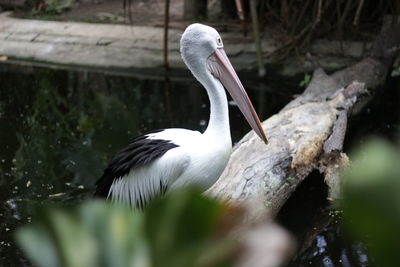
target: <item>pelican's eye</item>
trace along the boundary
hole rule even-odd
[[[219,37],[217,37],[216,42],[218,46],[222,46],[223,44],[222,43],[222,39]]]

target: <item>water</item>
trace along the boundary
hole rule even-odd
[[[206,128],[209,114],[209,104],[205,90],[192,78],[189,72],[174,73],[168,84],[162,76],[155,79],[131,77],[85,71],[61,70],[12,64],[0,64],[0,262],[0,266],[24,266],[28,264],[14,244],[12,236],[13,230],[19,225],[30,222],[33,207],[38,204],[58,202],[73,204],[92,195],[94,182],[99,178],[109,158],[126,145],[136,136],[149,130],[171,127],[179,127],[202,131]],[[262,120],[275,113],[288,102],[299,89],[294,82],[268,80],[268,87],[258,83],[254,77],[244,74],[244,84]],[[230,101],[230,119],[233,141],[237,142],[250,128],[236,106]]]
[[[14,243],[12,235],[14,229],[32,220],[31,216],[34,206],[38,204],[61,202],[68,204],[74,204],[92,195],[94,183],[101,174],[109,158],[128,143],[134,137],[149,130],[170,127],[179,127],[202,131],[206,128],[209,114],[209,105],[206,93],[188,72],[174,72],[167,84],[162,75],[153,78],[122,76],[112,72],[104,73],[80,70],[58,70],[41,67],[23,66],[16,64],[0,64],[0,266],[30,266]],[[341,266],[368,266],[368,258],[362,245],[355,240],[346,241],[337,221],[337,216],[330,216],[329,203],[325,202],[324,185],[320,179],[312,179],[296,191],[301,193],[293,198],[294,203],[303,198],[305,205],[302,209],[316,216],[306,216],[288,204],[280,216],[283,221],[294,221],[299,240],[305,237],[306,225],[316,225],[322,229],[291,265],[296,266],[336,266],[347,259],[348,263]],[[388,92],[379,100],[374,102],[350,123],[350,133],[346,142],[346,149],[361,142],[368,133],[380,134],[392,140],[399,121],[395,114],[400,114],[397,100],[391,99]],[[276,113],[302,89],[297,86],[299,79],[268,78],[265,85],[249,74],[243,72],[240,76],[261,118],[264,119]],[[235,143],[250,129],[237,107],[230,102],[232,138]],[[309,219],[300,223],[300,216]],[[400,86],[395,84],[392,91]],[[313,206],[309,203],[319,203]]]
[[[362,267],[370,266],[370,260],[367,253],[366,247],[360,242],[351,238],[340,226],[341,212],[333,208],[331,203],[326,198],[328,189],[321,175],[316,171],[310,174],[305,180],[296,190],[291,197],[285,204],[276,219],[290,231],[295,237],[299,246],[297,255],[294,258],[287,266],[299,267],[312,266],[317,267],[322,266],[326,267],[335,266],[349,267],[353,266]]]

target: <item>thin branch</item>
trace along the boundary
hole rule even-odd
[[[255,43],[256,47],[257,56],[258,68],[258,73],[260,77],[264,77],[266,73],[264,62],[262,54],[261,43],[259,31],[257,9],[256,11],[257,0],[250,0],[250,7],[252,22],[254,38]]]
[[[281,6],[280,15],[286,27],[287,24],[288,26],[289,21],[288,23],[288,5],[287,0],[282,0],[281,2]]]
[[[312,24],[311,28],[307,35],[302,44],[302,46],[309,44],[311,41],[312,36],[314,31],[316,27],[319,23],[321,18],[322,8],[322,0],[318,0],[318,4],[317,2],[315,9],[316,9],[316,17]]]
[[[126,18],[128,14],[128,21],[131,25],[132,24],[133,18],[132,19],[132,14],[131,10],[132,0],[123,0],[123,5],[124,15]]]
[[[338,29],[340,38],[343,32],[343,26],[346,20],[346,18],[351,8],[350,8],[353,1],[349,0],[346,3],[345,7],[343,11],[343,13],[339,20]]]
[[[302,25],[302,23],[305,13],[305,11],[309,9],[310,0],[307,0],[300,12],[295,24],[294,23],[293,33],[296,29],[297,31],[297,27]]]
[[[169,66],[168,57],[168,39],[169,21],[169,14],[170,0],[165,0],[165,5],[164,24],[164,41],[163,47],[164,65],[167,70],[168,70]]]
[[[314,23],[314,27],[319,24],[319,23],[321,19],[321,15],[322,11],[321,13],[322,5],[322,0],[318,0],[318,4],[317,15],[316,19]]]
[[[359,3],[358,7],[357,8],[356,13],[354,18],[353,23],[354,26],[358,26],[359,20],[359,18],[361,13],[362,7],[363,9],[364,0],[360,0]]]
[[[274,17],[276,20],[280,21],[281,19],[281,18],[275,11],[275,9],[271,4],[269,0],[267,0],[265,3],[266,7],[267,5],[268,12],[267,14]]]
[[[245,14],[243,8],[243,0],[235,0],[236,7],[238,16],[241,24],[241,28],[244,36],[246,36],[247,31],[246,29]]]

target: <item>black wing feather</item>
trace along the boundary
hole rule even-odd
[[[156,139],[148,139],[147,133],[146,135],[138,137],[131,142],[128,146],[113,157],[104,171],[103,175],[96,183],[96,191],[94,195],[96,197],[108,198],[109,190],[115,179],[121,178],[126,175],[132,170],[149,163],[165,154],[170,149],[178,147],[179,146],[168,140]]]

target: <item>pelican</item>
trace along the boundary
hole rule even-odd
[[[223,48],[223,42],[218,32],[212,27],[196,23],[187,27],[180,40],[180,51],[184,62],[194,76],[203,86],[206,90],[210,101],[210,118],[207,128],[204,133],[190,130],[174,128],[155,131],[136,138],[110,161],[101,178],[97,181],[95,196],[99,197],[108,198],[117,203],[125,203],[137,208],[142,208],[151,200],[162,195],[171,190],[190,185],[205,190],[212,186],[220,176],[228,162],[232,149],[228,110],[228,103],[224,87],[231,95],[250,125],[258,136],[267,144],[267,139],[257,115],[245,90],[227,56]]]

